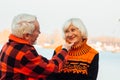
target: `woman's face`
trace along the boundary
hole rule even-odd
[[[66,42],[71,43],[78,43],[82,41],[82,36],[80,30],[76,27],[72,25],[71,25],[66,29],[64,30],[65,38]]]

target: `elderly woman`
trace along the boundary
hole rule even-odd
[[[70,43],[74,43],[72,47],[69,51],[68,53],[68,57],[66,58],[67,62],[63,65],[63,67],[59,69],[59,73],[50,75],[48,78],[50,80],[50,79],[57,80],[96,80],[97,78],[99,62],[99,56],[98,52],[87,44],[87,39],[88,37],[86,28],[83,23],[79,18],[71,18],[73,19],[69,19],[65,24],[63,28],[64,38],[66,42]],[[57,55],[60,50],[61,50],[62,46],[59,46],[55,49],[54,54],[55,55],[56,53]]]

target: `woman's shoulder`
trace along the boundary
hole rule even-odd
[[[95,55],[100,53],[94,48],[92,46],[90,50],[91,52],[91,53],[95,54]]]

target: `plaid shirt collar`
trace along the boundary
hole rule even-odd
[[[12,34],[10,34],[9,39],[19,43],[26,44],[30,45],[30,44],[27,40],[20,38],[19,38]]]

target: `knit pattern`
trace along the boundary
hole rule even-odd
[[[68,53],[67,61],[63,66],[60,70],[59,68],[59,72],[70,73],[84,74],[87,75],[88,73],[88,69],[94,57],[98,52],[86,44],[86,41],[84,41],[82,45],[75,47],[77,46],[73,47],[72,48]],[[60,50],[62,46],[60,46],[55,50],[57,54],[58,51],[59,53],[59,49]]]

